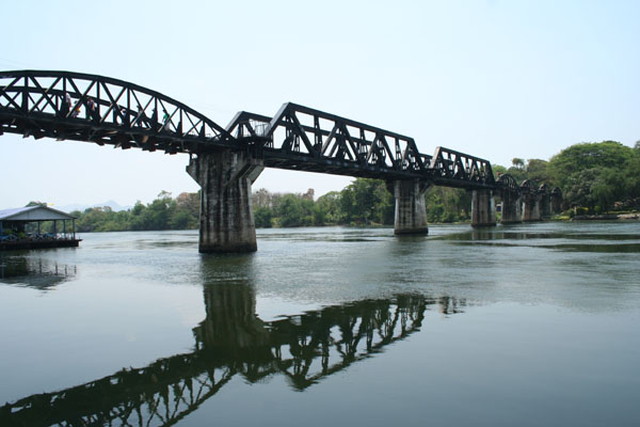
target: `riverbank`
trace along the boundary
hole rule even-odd
[[[640,220],[640,213],[626,213],[624,214],[612,214],[590,215],[577,215],[570,219],[576,221],[601,220]]]

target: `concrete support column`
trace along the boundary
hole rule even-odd
[[[550,201],[551,207],[551,214],[557,214],[561,212],[562,210],[562,193],[560,189],[556,187],[551,193],[550,199],[552,200]]]
[[[549,219],[551,216],[551,196],[549,192],[544,192],[539,195],[539,199],[540,213],[541,219]]]
[[[516,193],[505,190],[502,193],[502,207],[501,224],[511,224],[518,223],[522,222],[522,201],[520,196]]]
[[[201,186],[200,229],[199,252],[207,253],[253,252],[257,250],[255,227],[251,204],[251,186],[265,167],[260,160],[253,159],[245,153],[226,150],[212,153],[204,153],[192,158],[187,168],[189,175]]]
[[[471,225],[474,227],[496,226],[496,216],[495,203],[492,190],[473,190],[472,193],[471,217],[472,221]]]
[[[524,195],[523,200],[523,221],[526,222],[541,221],[540,204],[538,195],[534,193],[533,194],[529,193]]]
[[[428,229],[426,211],[425,193],[431,184],[427,182],[418,180],[396,180],[391,183],[395,200],[395,209],[394,234],[398,235],[411,234],[428,234]]]

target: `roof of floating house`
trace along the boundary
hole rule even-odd
[[[61,211],[47,207],[41,206],[30,206],[28,207],[0,210],[0,221],[38,221],[61,220],[69,220],[76,219],[75,217]]]

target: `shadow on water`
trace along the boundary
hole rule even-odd
[[[265,322],[256,315],[256,295],[251,274],[254,258],[250,255],[203,256],[200,263],[206,316],[193,330],[194,346],[191,352],[160,359],[145,367],[124,369],[106,377],[60,391],[32,395],[0,408],[0,425],[113,425],[162,425],[173,424],[192,412],[214,395],[236,375],[251,384],[278,375],[285,376],[293,390],[302,391],[357,362],[383,352],[386,346],[399,342],[420,330],[427,309],[447,314],[461,313],[466,305],[466,301],[445,297],[432,299],[416,294],[398,294],[390,298],[355,301]],[[247,275],[238,277],[238,271],[245,271]]]
[[[10,255],[0,255],[0,283],[30,287],[45,291],[50,290],[56,286],[73,279],[76,275],[77,271],[77,266],[70,266],[40,257],[30,257],[27,252],[24,253],[14,253]]]

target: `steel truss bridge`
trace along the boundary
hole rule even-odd
[[[247,325],[245,310],[238,313],[208,313],[207,319],[194,329],[196,344],[194,352],[161,359],[145,367],[125,369],[114,374],[91,382],[59,391],[32,395],[0,408],[0,425],[48,426],[53,425],[81,426],[90,425],[172,425],[196,410],[201,404],[214,395],[237,374],[252,383],[274,375],[285,375],[294,389],[303,390],[331,375],[347,368],[352,364],[382,352],[387,345],[400,341],[419,330],[429,306],[435,306],[441,312],[450,314],[459,312],[466,302],[450,298],[428,299],[414,295],[400,295],[388,300],[366,300],[345,305],[331,307],[266,323],[255,320],[259,327]],[[235,343],[228,327],[235,328],[240,317],[244,317],[244,326],[253,330],[254,340],[248,343]],[[218,329],[218,339],[214,340],[204,330]],[[222,324],[212,324],[212,319],[222,320],[226,314],[232,319]],[[212,295],[208,299],[216,299],[220,295]]]
[[[441,147],[436,148],[434,155],[421,154],[412,138],[331,114],[287,102],[273,117],[245,112],[239,112],[225,128],[184,104],[160,93],[135,84],[107,77],[72,72],[23,70],[0,72],[0,134],[13,133],[28,137],[83,141],[125,149],[136,148],[148,151],[159,150],[169,154],[184,153],[197,154],[223,149],[249,151],[252,157],[263,160],[265,166],[287,169],[383,179],[419,179],[439,185],[470,189],[491,189],[497,186],[489,161]]]

